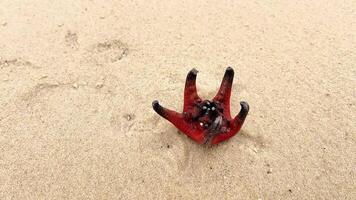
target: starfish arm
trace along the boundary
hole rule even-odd
[[[187,123],[184,117],[184,115],[163,107],[160,105],[158,101],[154,101],[152,104],[154,110],[161,116],[169,121],[183,133],[194,140],[199,143],[203,143],[204,137],[203,133],[197,128],[192,125],[191,123]]]
[[[214,100],[220,102],[224,104],[226,108],[225,107],[224,114],[226,114],[228,116],[230,116],[230,102],[231,92],[234,75],[234,70],[230,67],[228,67],[225,72],[220,88],[218,92],[214,98]]]
[[[172,123],[175,124],[179,123],[179,121],[183,119],[181,114],[169,109],[162,107],[156,99],[152,104],[153,108],[156,112],[158,114]]]
[[[239,113],[235,118],[235,120],[234,118],[235,123],[239,123],[237,122],[243,123],[249,111],[249,104],[247,102],[244,101],[240,102],[241,108],[241,109]]]
[[[187,75],[184,92],[184,106],[183,111],[185,112],[195,105],[195,103],[197,100],[201,100],[197,93],[196,83],[196,79],[198,71],[194,68],[192,70],[191,69]]]
[[[241,108],[240,112],[239,113],[233,120],[231,126],[231,130],[227,133],[217,135],[212,141],[211,144],[216,144],[226,140],[232,137],[238,133],[242,126],[246,118],[249,111],[249,106],[247,102],[240,102]]]

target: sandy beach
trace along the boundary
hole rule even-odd
[[[133,1],[65,0],[57,1],[35,0],[30,1],[12,0],[0,0],[0,199],[239,199],[356,199],[356,1],[322,0],[278,1],[227,1]],[[199,71],[197,80],[198,94],[205,99],[213,98],[218,89],[227,66],[234,67],[235,73],[231,102],[232,116],[240,111],[239,101],[248,101],[250,112],[240,132],[228,141],[212,147],[198,145],[153,111],[151,104],[156,98],[164,107],[182,111],[184,82],[188,71],[194,67]]]

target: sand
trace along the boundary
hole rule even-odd
[[[0,8],[0,199],[356,199],[356,67],[356,1],[331,0],[271,1],[113,1],[83,0],[39,1],[1,0]],[[210,148],[196,144],[155,113],[150,105],[156,98],[163,106],[180,111],[182,107],[184,81],[187,73],[193,67],[199,70],[197,84],[200,97],[211,98],[215,95],[227,65],[236,69],[231,105],[234,116],[240,110],[239,102],[243,100],[250,104],[250,112],[240,133],[228,141]]]

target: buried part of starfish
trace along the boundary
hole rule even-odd
[[[234,72],[232,68],[228,67],[225,73],[219,90],[215,97],[211,100],[203,100],[198,96],[196,86],[196,79],[198,71],[196,69],[192,69],[188,74],[186,80],[184,94],[184,100],[183,113],[179,113],[163,107],[159,104],[157,100],[152,102],[153,109],[161,116],[169,121],[182,132],[198,143],[203,144],[216,144],[226,140],[237,134],[244,122],[249,110],[249,106],[247,102],[240,102],[241,110],[235,118],[232,118],[230,114],[230,100],[232,84],[233,82]]]

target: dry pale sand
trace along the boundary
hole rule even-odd
[[[0,199],[356,199],[356,90],[356,2],[335,0],[270,1],[143,1],[139,2],[84,0],[39,1],[0,0]],[[166,107],[181,110],[185,75],[194,66],[200,71],[197,82],[200,96],[207,98],[213,97],[218,88],[225,69],[229,64],[235,68],[235,79],[232,98],[232,114],[239,112],[239,101],[244,100],[250,103],[250,113],[240,134],[228,141],[212,148],[197,145],[156,114],[151,107],[151,102],[156,98]]]

